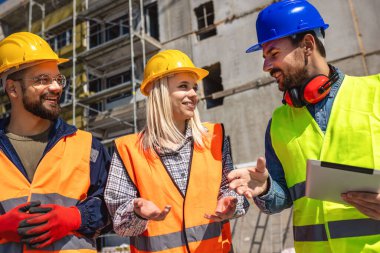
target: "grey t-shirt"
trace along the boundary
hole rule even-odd
[[[8,132],[6,134],[17,153],[27,173],[29,180],[32,181],[39,162],[45,149],[48,142],[48,138],[51,128],[50,126],[47,130],[39,134],[32,136],[21,136]]]

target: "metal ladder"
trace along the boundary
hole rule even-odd
[[[262,247],[263,241],[267,227],[269,219],[269,215],[267,215],[260,211],[258,215],[252,238],[251,244],[250,246],[249,253],[253,253],[253,249],[255,245],[258,245],[258,250],[254,252],[260,253]],[[260,230],[262,231],[261,236],[258,235],[258,231]],[[264,224],[262,226],[262,220],[264,220]],[[261,237],[259,239],[259,241],[257,237]],[[266,217],[262,217],[262,215],[264,216]]]

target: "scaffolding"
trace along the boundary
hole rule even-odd
[[[116,128],[115,132],[124,131],[116,126],[121,124],[129,130],[123,133],[138,132],[138,118],[142,117],[143,113],[144,101],[138,98],[136,90],[141,83],[141,76],[136,75],[136,58],[141,58],[144,65],[147,58],[146,52],[153,52],[161,49],[161,44],[156,40],[145,34],[145,26],[143,9],[144,5],[142,0],[137,1],[129,0],[128,3],[127,23],[121,22],[129,31],[114,39],[100,45],[90,48],[78,55],[78,60],[86,66],[88,74],[101,78],[114,72],[115,68],[120,68],[120,66],[128,66],[130,70],[130,78],[119,85],[98,92],[78,101],[80,106],[81,104],[89,105],[125,92],[131,94],[132,100],[126,107],[124,103],[120,108],[112,108],[112,111],[108,110],[99,110],[99,113],[94,117],[88,117],[87,125],[89,130],[94,133],[107,142],[121,133],[109,134],[109,129]],[[117,9],[126,9],[126,1],[96,1],[92,6],[87,4],[88,8],[79,14],[77,18],[86,22],[89,28],[91,22],[97,22],[102,14]],[[91,44],[89,35],[87,37],[87,47]],[[116,25],[108,21],[107,25]]]
[[[29,7],[28,30],[32,31],[33,22],[37,20],[41,23],[40,35],[47,39],[55,36],[68,29],[72,30],[71,35],[72,47],[71,64],[64,64],[63,68],[71,69],[71,90],[65,91],[63,105],[65,111],[71,111],[71,124],[78,125],[78,118],[82,119],[86,130],[90,131],[104,143],[109,143],[118,136],[129,133],[137,132],[144,122],[145,101],[138,91],[142,77],[142,70],[145,65],[148,55],[156,52],[162,48],[161,43],[146,32],[144,6],[156,1],[130,0],[103,1],[99,0],[29,0]],[[54,4],[62,6],[72,3],[72,14],[49,26],[45,24],[45,12],[51,10]],[[117,85],[104,88],[107,78],[122,71],[131,73]],[[129,104],[121,102],[119,106],[106,107],[106,101],[121,94],[128,94],[128,99],[123,100]],[[81,31],[83,23],[86,27],[85,38],[85,48],[78,51]],[[105,38],[106,29],[116,29],[121,31],[119,35],[111,39]],[[78,79],[79,69],[85,70],[87,80],[84,82]],[[107,14],[111,16],[117,14],[124,18],[116,22],[107,18]],[[96,92],[92,91],[91,83],[98,80],[100,88]],[[102,27],[96,32],[92,34],[91,25]],[[93,39],[98,37],[103,42],[93,46]],[[40,19],[36,12],[42,13]],[[100,103],[99,107],[93,106]]]

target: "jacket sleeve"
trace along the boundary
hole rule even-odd
[[[248,211],[249,207],[249,203],[247,199],[243,196],[239,195],[234,191],[230,189],[229,188],[229,183],[227,177],[228,174],[234,169],[232,160],[231,149],[229,140],[226,136],[223,141],[222,156],[222,181],[219,193],[219,199],[222,197],[231,196],[236,197],[238,201],[236,207],[235,213],[233,218],[236,218],[246,214]]]
[[[148,221],[137,216],[134,212],[134,204],[133,206],[134,199],[138,198],[138,191],[129,176],[120,157],[116,151],[113,155],[111,165],[107,186],[105,192],[105,200],[113,220],[114,231],[121,236],[138,236],[146,230]]]
[[[109,155],[101,143],[93,137],[92,140],[92,145],[90,161],[90,186],[87,193],[87,197],[84,201],[80,202],[77,206],[81,214],[81,221],[82,219],[81,227],[76,231],[88,237],[95,237],[102,233],[110,231],[112,228],[111,219],[110,219],[104,199],[104,192],[106,185],[110,163],[110,159]]]

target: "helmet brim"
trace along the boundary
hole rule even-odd
[[[306,29],[294,31],[292,31],[286,34],[274,37],[270,39],[263,41],[260,43],[258,43],[250,47],[246,50],[246,53],[250,53],[261,50],[262,49],[262,45],[268,42],[278,39],[283,38],[300,33],[302,33],[308,31],[312,31],[315,29],[320,28],[324,30],[326,30],[329,26],[329,24],[325,24],[321,27],[320,26],[316,27],[309,27]]]
[[[19,69],[24,69],[20,66],[24,65],[31,66],[39,64],[44,62],[53,61],[57,62],[58,65],[69,61],[71,59],[61,58],[58,58],[54,59],[43,59],[27,61],[20,63],[16,64],[12,64],[8,66],[3,66],[5,67],[0,68],[0,75],[3,75],[7,71],[9,76],[9,71],[11,70],[14,72],[21,70]],[[32,63],[35,62],[35,64]]]
[[[210,72],[206,70],[201,68],[184,67],[182,68],[178,68],[174,70],[171,70],[165,71],[159,74],[153,75],[147,79],[141,84],[140,88],[141,92],[143,95],[148,96],[150,91],[152,87],[151,87],[154,81],[158,79],[169,75],[178,73],[187,72],[194,73],[197,77],[197,81],[199,81],[206,77],[209,73]]]
[[[262,49],[262,46],[260,44],[256,44],[250,47],[246,50],[246,53],[249,53],[257,51]]]
[[[64,63],[70,61],[70,59],[62,58],[58,58],[57,60],[58,64]]]

